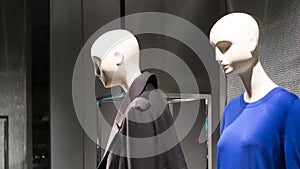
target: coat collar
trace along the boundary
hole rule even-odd
[[[129,88],[128,93],[127,93],[130,99],[130,101],[134,100],[137,97],[143,92],[147,85],[147,84],[151,83],[156,89],[158,87],[157,83],[157,79],[155,75],[146,71],[147,72],[144,72],[139,76],[135,79]]]

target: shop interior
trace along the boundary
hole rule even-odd
[[[261,27],[261,33],[260,50],[263,55],[262,63],[270,77],[278,84],[300,96],[299,58],[300,14],[300,2],[296,0],[191,0],[183,1],[175,0],[48,0],[1,0],[0,5],[0,141],[0,169],[95,169],[103,155],[103,148],[97,144],[83,128],[75,112],[72,93],[74,67],[82,48],[92,35],[103,26],[116,19],[136,13],[149,12],[159,12],[175,15],[188,21],[194,25],[208,37],[211,27],[223,15],[231,12],[242,11],[251,14],[256,17]],[[187,44],[174,38],[162,34],[146,33],[136,35],[140,46],[140,50],[154,49],[160,49],[171,52],[183,61],[189,68],[195,78],[197,91],[187,89],[183,91],[179,90],[179,85],[176,81],[182,81],[188,86],[188,77],[182,75],[177,80],[167,72],[162,70],[142,66],[151,63],[167,67],[176,61],[169,59],[153,59],[141,56],[141,66],[143,71],[147,71],[157,74],[159,87],[166,95],[173,117],[177,118],[181,107],[186,108],[183,110],[187,115],[194,103],[199,105],[198,112],[193,125],[181,142],[185,158],[190,169],[216,169],[216,148],[220,133],[220,124],[223,110],[227,102],[240,94],[244,90],[240,80],[236,77],[231,76],[227,79],[213,56],[203,61],[204,56],[199,57]],[[106,97],[111,94],[111,90],[104,88],[100,80],[95,78],[95,112],[93,116],[97,125],[95,138],[100,142],[102,141],[101,125],[103,120],[111,124],[117,112],[113,100]],[[143,24],[143,20],[136,20],[136,28]],[[121,27],[126,29],[126,20],[122,20]],[[122,93],[120,87],[114,90]],[[167,28],[170,25],[161,25]],[[99,117],[101,111],[103,116]]]

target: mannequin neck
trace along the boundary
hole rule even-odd
[[[127,93],[129,88],[133,82],[137,77],[141,75],[141,71],[138,69],[134,70],[135,71],[131,70],[127,71],[124,77],[123,82],[121,85],[121,86],[126,93]]]
[[[261,63],[259,60],[254,67],[248,71],[239,75],[243,83],[245,89],[244,100],[247,102],[254,102],[262,98],[274,88],[278,86],[268,77],[268,76],[262,67]]]

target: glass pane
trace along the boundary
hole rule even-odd
[[[2,117],[1,115],[0,120],[0,168],[7,169],[8,169],[8,124],[7,117]]]
[[[4,168],[5,161],[4,158],[4,133],[5,135],[4,128],[4,124],[5,120],[4,119],[0,119],[0,168]]]

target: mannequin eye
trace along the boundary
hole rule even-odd
[[[221,41],[217,43],[216,46],[223,54],[227,52],[231,46],[233,44],[231,42],[227,41]]]

